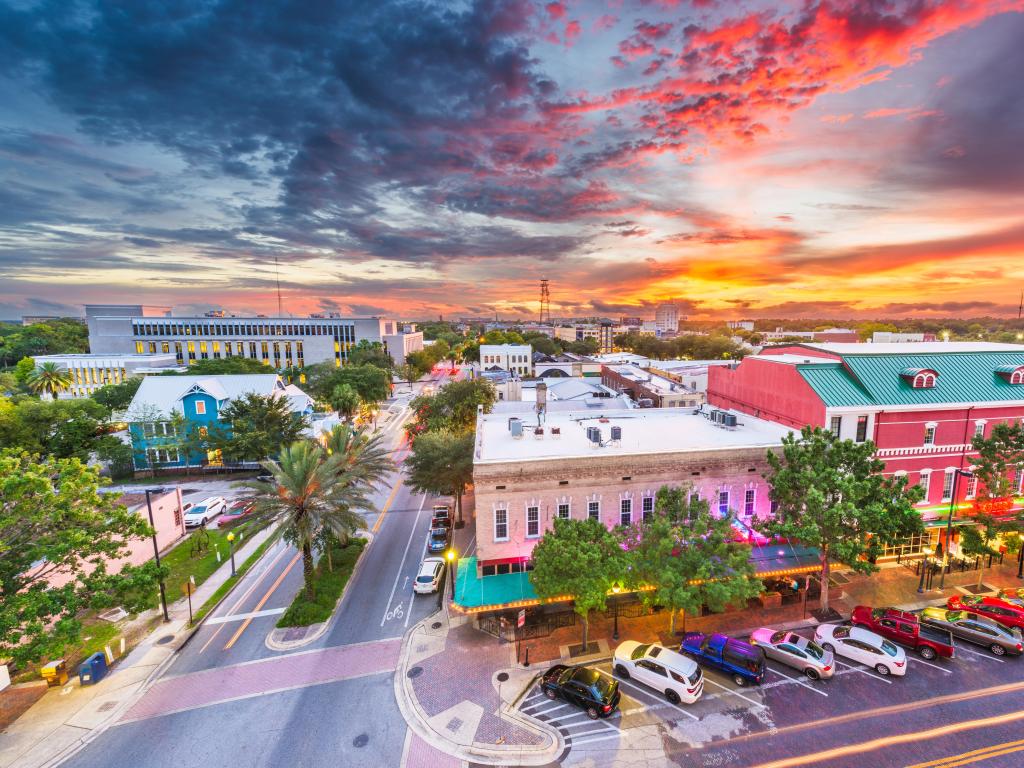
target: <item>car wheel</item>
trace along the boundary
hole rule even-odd
[[[545,688],[544,693],[547,698],[553,700],[557,698],[557,694],[553,689],[549,688]]]
[[[807,668],[804,672],[807,678],[813,681],[816,681],[820,679],[820,673],[816,669],[812,668]]]
[[[919,654],[923,659],[928,660],[932,660],[936,657],[937,653],[933,648],[925,646],[919,647]]]
[[[665,692],[666,699],[672,704],[675,705],[679,705],[681,701],[679,694],[675,691],[670,689]]]
[[[875,669],[878,674],[882,676],[888,676],[890,673],[890,669],[884,664],[879,664],[875,665]]]
[[[738,686],[743,687],[746,685],[746,679],[742,675],[738,674],[733,674],[733,680]]]
[[[206,526],[208,521],[206,520],[208,519],[204,518],[200,521],[200,526],[203,527],[205,527]]]
[[[830,643],[822,643],[822,648],[826,651],[835,654],[835,650],[834,646]]]
[[[586,713],[589,718],[593,720],[598,719],[599,715],[598,710],[592,706],[587,708]]]
[[[1006,649],[1002,645],[994,644],[990,647],[990,651],[997,656],[1002,656],[1006,654]]]

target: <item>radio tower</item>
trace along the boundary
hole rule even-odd
[[[540,316],[539,320],[540,324],[551,323],[550,311],[549,280],[545,278],[540,280]]]

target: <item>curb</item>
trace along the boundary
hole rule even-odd
[[[536,747],[524,746],[484,746],[476,742],[468,746],[454,743],[434,731],[427,723],[428,717],[418,703],[408,673],[411,638],[436,616],[437,611],[412,627],[403,637],[398,666],[395,671],[394,682],[396,700],[400,711],[408,726],[424,741],[440,751],[472,764],[491,765],[547,766],[565,751],[564,739],[558,731],[549,726],[524,719],[517,711],[503,703],[499,708],[499,715],[514,720],[517,726],[546,737],[549,743]]]

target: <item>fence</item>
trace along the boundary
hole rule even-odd
[[[479,617],[478,628],[504,642],[526,641],[549,636],[558,628],[574,626],[576,622],[576,614],[572,611],[561,611],[553,613],[542,613],[528,612],[525,625],[517,628],[516,621],[517,617],[516,613],[506,614],[495,614]]]

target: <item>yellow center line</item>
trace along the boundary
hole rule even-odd
[[[952,768],[977,762],[999,756],[1016,752],[1024,751],[1024,746],[1018,746],[993,752],[986,753],[980,756],[956,762],[946,763],[942,764],[941,768]]]
[[[999,725],[1024,719],[1024,709],[1018,711],[981,719],[952,723],[927,730],[889,736],[800,756],[783,759],[761,764],[753,768],[793,768],[827,760],[831,760],[874,750],[946,736],[963,731]]]
[[[282,572],[261,599],[252,612],[258,612],[281,583],[301,556],[301,552],[295,555],[288,565]],[[253,620],[250,615],[243,623],[222,650],[229,650]]]
[[[1024,740],[1007,742],[973,750],[956,755],[948,756],[927,762],[915,764],[905,768],[948,768],[949,766],[960,765],[976,761],[976,759],[984,759],[1013,751],[1024,750]],[[994,750],[1002,750],[993,754],[989,754]]]
[[[403,483],[403,478],[399,477],[392,490],[372,528],[371,532],[375,534],[377,533],[383,521],[385,514],[389,509],[399,489]]]

